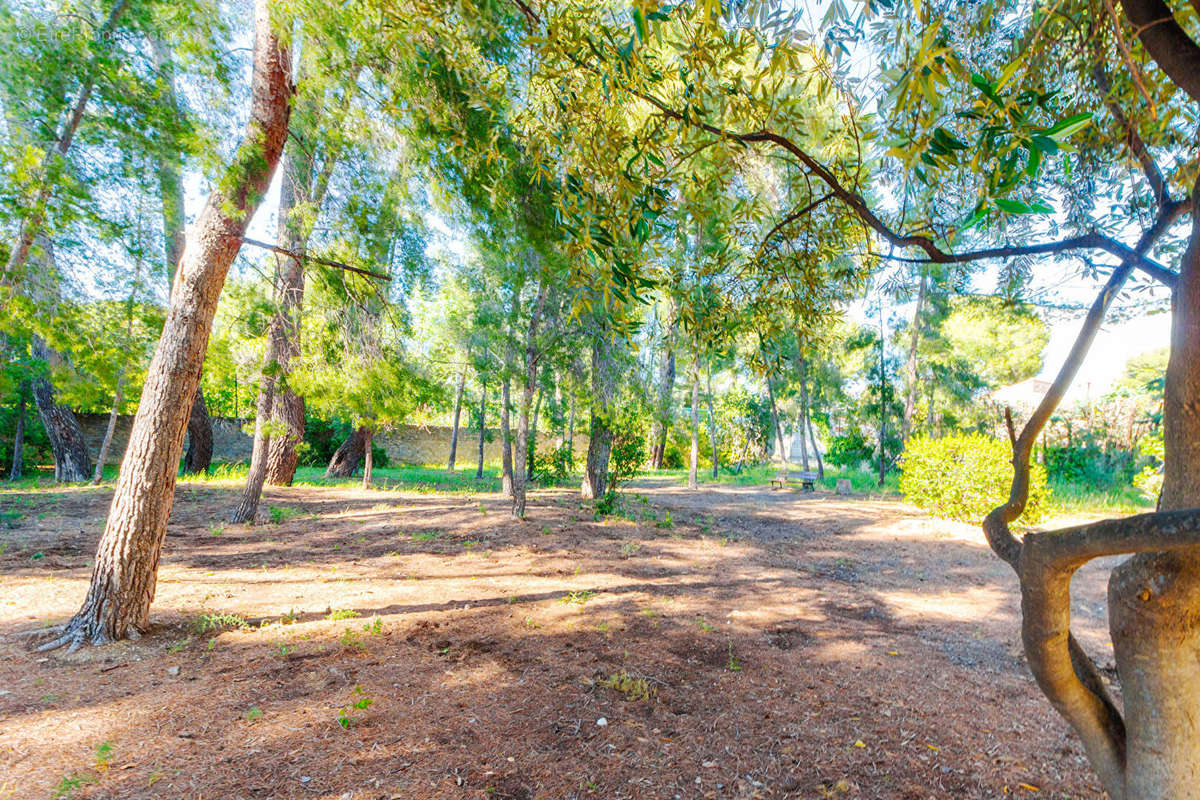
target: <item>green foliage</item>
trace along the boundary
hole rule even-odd
[[[633,404],[625,404],[616,412],[612,423],[613,437],[609,463],[609,488],[614,491],[640,473],[648,458],[646,443],[648,428],[648,421],[640,406]]]
[[[858,468],[873,455],[874,449],[868,442],[860,429],[856,426],[847,429],[845,433],[839,434],[831,437],[825,458],[831,465],[853,468]]]
[[[1008,499],[1013,473],[1010,445],[982,434],[954,434],[938,438],[917,437],[911,440],[903,456],[900,489],[906,499],[938,516],[973,523],[981,523],[985,515]],[[1045,469],[1035,463],[1030,466],[1029,499],[1021,520],[1028,523],[1038,521],[1044,512],[1049,496]]]

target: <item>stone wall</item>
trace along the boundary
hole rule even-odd
[[[242,427],[247,421],[225,418],[213,417],[214,462],[249,460],[251,452],[252,437],[243,432]],[[82,413],[77,414],[93,459],[97,457],[109,419],[109,414],[95,414]],[[120,463],[127,445],[133,417],[123,415],[118,417],[107,459],[108,464],[116,465]]]
[[[444,464],[448,458],[451,430],[450,426],[427,426],[403,425],[376,435],[375,444],[385,450],[392,464]],[[248,461],[251,453],[252,437],[243,431],[243,426],[253,424],[248,421],[214,417],[214,462]],[[77,414],[92,456],[96,458],[108,421],[108,414]],[[479,430],[464,427],[460,429],[456,463],[462,469],[477,462]],[[114,465],[119,464],[127,444],[133,416],[119,416],[107,461]],[[501,458],[499,430],[488,428],[485,444],[485,462],[498,463]],[[577,433],[573,440],[578,464],[586,457],[587,437]],[[539,435],[539,448],[544,450],[557,445],[557,436]]]

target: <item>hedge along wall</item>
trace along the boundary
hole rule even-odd
[[[375,446],[384,448],[392,464],[445,464],[448,458],[451,430],[449,426],[426,426],[404,425],[375,435]],[[214,462],[249,461],[253,438],[242,430],[250,421],[214,417]],[[78,414],[93,459],[97,456],[108,421],[108,414]],[[456,462],[457,469],[466,469],[477,464],[478,429],[461,427]],[[119,416],[107,462],[118,466],[126,446],[133,416]],[[501,458],[500,435],[498,429],[489,428],[485,451],[485,461],[498,463]],[[588,440],[578,427],[573,442],[577,464],[582,464],[586,455]],[[545,453],[558,444],[558,436],[539,432],[539,452]]]

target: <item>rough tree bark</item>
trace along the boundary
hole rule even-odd
[[[589,444],[581,492],[582,498],[598,500],[604,497],[608,484],[608,470],[614,433],[612,427],[612,407],[615,391],[613,344],[609,338],[610,333],[605,325],[598,324],[592,334],[592,403],[589,433]]]
[[[698,489],[699,423],[699,365],[698,352],[693,357],[691,368],[691,399],[690,403],[691,425],[691,436],[689,457],[688,488],[692,490]]]
[[[510,395],[511,389],[510,378],[506,375],[502,381],[501,389],[500,427],[502,459],[502,495],[509,498],[513,497],[513,458],[510,419]]]
[[[364,427],[359,427],[340,445],[331,458],[324,476],[331,478],[340,478],[351,477],[358,469],[364,458],[364,445],[366,437],[366,431]]]
[[[157,172],[159,184],[168,298],[173,294],[177,271],[186,243],[185,202],[182,175],[182,160],[179,152],[161,148],[157,154]],[[182,471],[189,474],[201,474],[207,472],[213,456],[213,428],[201,390],[198,386],[188,421],[188,447]],[[174,77],[173,55],[169,46],[160,39],[152,38],[150,43],[153,62],[159,73],[159,86],[165,104],[175,116],[179,113]]]
[[[47,434],[55,462],[55,480],[59,482],[87,482],[92,476],[92,464],[81,426],[72,410],[56,401],[54,388],[47,377],[39,376],[31,381],[34,402]],[[40,338],[35,337],[33,344],[34,357],[49,361],[53,356]]]
[[[459,434],[459,429],[463,399],[464,398],[467,367],[464,365],[459,376],[452,422],[452,430],[448,463],[448,472],[454,472]]]
[[[23,389],[17,403],[12,462],[9,477],[9,482],[20,480],[23,475],[23,452],[25,433],[26,399]]]
[[[240,247],[245,230],[270,180],[285,142],[292,90],[288,55],[271,27],[270,0],[256,0],[251,113],[247,133],[225,175],[219,180],[195,226],[194,235],[184,253],[163,332],[150,365],[105,529],[100,542],[88,592],[81,608],[57,637],[42,648],[105,642],[138,635],[148,629],[149,611],[155,592],[158,565],[172,503],[188,416],[195,394],[218,298],[229,268]]]
[[[1164,203],[1154,226],[1144,234],[1133,255],[1115,269],[1087,315],[1078,338],[1046,396],[1018,434],[1007,416],[1013,449],[1014,476],[1008,501],[990,512],[983,525],[991,548],[1016,571],[1022,591],[1022,636],[1029,666],[1042,691],[1078,733],[1107,793],[1116,800],[1194,800],[1200,797],[1200,734],[1193,721],[1200,718],[1200,514],[1200,294],[1200,220],[1193,216],[1191,236],[1173,292],[1172,344],[1164,395],[1164,489],[1159,512],[1089,524],[1071,529],[1014,537],[1008,526],[1022,514],[1028,498],[1030,460],[1034,443],[1073,380],[1112,302],[1134,268],[1136,257],[1146,252],[1179,204]],[[1123,714],[1109,695],[1095,666],[1070,633],[1070,580],[1077,569],[1094,558],[1123,554],[1137,554],[1116,568],[1109,580],[1110,627],[1123,699]]]
[[[487,389],[486,382],[481,380],[481,394],[479,414],[479,420],[478,455],[475,479],[480,481],[483,477],[484,459],[486,433],[486,403]]]
[[[905,370],[906,376],[906,392],[901,434],[902,441],[906,443],[911,435],[918,393],[918,348],[927,290],[927,274],[923,271],[920,276],[914,312],[912,317],[910,339]]]
[[[292,139],[281,159],[282,182],[276,220],[278,248],[290,255],[275,254],[274,295],[275,310],[268,328],[267,345],[260,376],[251,459],[243,494],[230,519],[236,523],[254,523],[263,486],[272,470],[278,485],[291,485],[297,462],[295,447],[303,438],[304,423],[302,401],[287,388],[285,380],[293,357],[299,357],[299,311],[304,289],[303,255],[307,242],[306,227],[301,214],[308,199],[312,171],[311,154],[294,155],[298,139]],[[271,463],[272,450],[277,455],[273,471]],[[301,415],[296,420],[297,403]]]
[[[202,390],[198,386],[189,413],[187,428],[188,447],[184,462],[183,472],[190,474],[201,474],[207,472],[212,460],[214,450],[212,422],[207,410]]]
[[[715,480],[719,474],[719,447],[718,432],[715,421],[714,400],[712,389],[712,372],[710,359],[707,364],[707,394],[708,422],[710,434],[712,457],[712,468],[711,475]]]

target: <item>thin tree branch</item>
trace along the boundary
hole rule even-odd
[[[391,277],[384,274],[345,264],[341,262],[325,259],[289,250],[279,246],[243,237],[243,243],[303,261],[307,261],[358,274],[375,279],[385,281],[390,281]]]
[[[802,208],[790,214],[773,227],[762,239],[757,250],[761,251],[773,237],[777,233],[787,225],[804,216],[812,211],[833,197],[833,193],[827,193],[827,194],[809,203]]]

